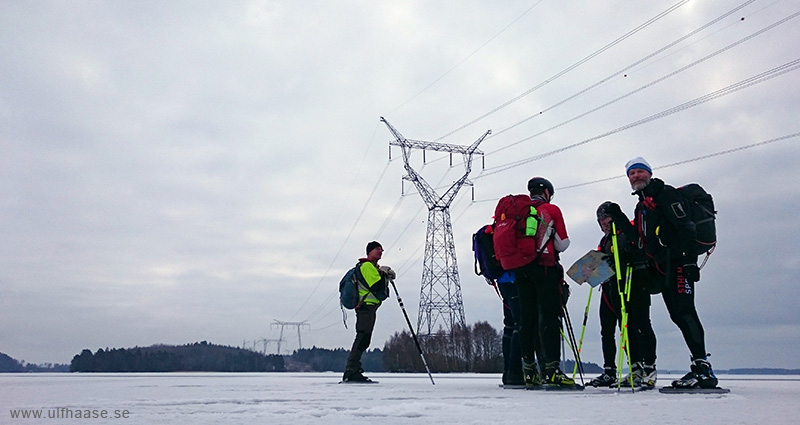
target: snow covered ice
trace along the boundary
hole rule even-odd
[[[434,374],[435,386],[426,374],[368,373],[371,378],[381,381],[378,385],[341,385],[339,373],[165,373],[161,374],[0,374],[0,424],[73,423],[164,424],[393,424],[418,423],[453,424],[637,424],[795,424],[795,406],[800,399],[800,376],[719,375],[721,385],[732,390],[724,395],[666,395],[657,391],[631,392],[589,388],[582,392],[538,392],[498,388],[499,374]],[[109,415],[127,410],[128,418],[89,419],[64,417],[62,407],[71,411],[107,411]],[[24,411],[41,411],[42,419],[12,418],[12,412]],[[659,386],[667,385],[675,376],[659,376]],[[57,419],[47,419],[48,415],[60,415]]]

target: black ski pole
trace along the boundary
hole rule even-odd
[[[562,303],[562,311],[563,309],[567,329],[567,333],[570,340],[570,344],[572,349],[575,360],[578,366],[578,371],[580,379],[582,384],[584,383],[583,378],[584,373],[579,351],[577,348],[574,332],[568,311],[566,305]]]
[[[389,279],[390,282],[394,290],[395,294],[408,326],[419,353],[424,366],[433,385],[435,385],[432,375],[426,361],[422,350],[417,337],[414,331],[403,302],[397,290],[393,279]]]

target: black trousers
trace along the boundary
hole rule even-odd
[[[633,270],[630,296],[626,303],[626,311],[628,315],[628,330],[630,359],[632,363],[639,362],[650,365],[655,364],[656,358],[656,337],[651,324],[650,315],[651,300],[650,291],[652,277],[648,269]],[[615,337],[621,318],[621,300],[615,279],[611,282],[603,283],[602,298],[600,309],[601,337],[604,359],[604,367],[612,367],[616,364],[617,344]]]
[[[376,319],[376,312],[379,306],[363,304],[356,309],[356,335],[346,365],[346,371],[361,371],[361,358],[363,354],[369,347]]]
[[[501,294],[503,301],[503,321],[504,327],[502,341],[502,346],[504,363],[503,380],[504,383],[510,383],[516,381],[522,381],[522,369],[521,354],[519,340],[519,325],[520,317],[519,298],[516,282],[498,282],[497,286]]]
[[[535,363],[537,358],[540,369],[545,365],[560,362],[560,326],[561,302],[560,288],[563,270],[560,266],[543,266],[536,264],[530,264],[515,270],[520,308],[520,323],[519,332],[521,353],[525,363]]]
[[[621,318],[620,303],[620,297],[618,292],[615,287],[615,282],[616,278],[612,278],[615,281],[603,283],[599,311],[601,331],[601,341],[603,356],[603,368],[609,368],[616,369],[617,355],[617,347],[616,336],[618,332],[617,328],[620,323]]]
[[[671,319],[681,331],[691,355],[692,359],[705,358],[707,354],[704,339],[704,330],[698,315],[695,304],[695,282],[688,281],[683,275],[682,266],[671,260],[667,265],[662,290],[662,296],[666,307]]]
[[[654,365],[656,361],[656,337],[652,327],[650,316],[651,298],[650,289],[652,285],[652,276],[647,268],[633,270],[630,299],[626,305],[628,316],[628,333],[629,337],[631,362],[642,362],[648,365]]]

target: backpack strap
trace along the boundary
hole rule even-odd
[[[355,309],[361,306],[364,301],[366,297],[372,294],[371,288],[364,282],[366,282],[360,269],[361,265],[365,262],[360,261],[356,264],[355,269],[354,278],[356,279],[357,289],[364,287],[368,292],[361,297],[359,301],[354,308]]]
[[[536,250],[536,255],[533,261],[538,261],[542,253],[552,239],[554,238],[555,234],[554,222],[551,221],[547,226],[545,230],[546,235],[537,251]],[[558,261],[558,254],[556,251],[556,261]]]
[[[710,256],[713,252],[715,249],[716,245],[713,245],[705,254],[705,256],[702,262],[698,268],[698,269],[702,270],[702,269],[706,264]]]
[[[355,279],[357,291],[360,287],[364,286],[369,292],[360,298],[360,299],[356,305],[353,309],[356,310],[364,301],[368,295],[372,293],[371,288],[367,285],[361,285],[365,280],[361,274],[360,267],[363,262],[360,261],[355,265],[354,270],[353,279]],[[340,308],[342,312],[343,316],[343,323],[345,328],[348,329],[347,322],[347,314],[344,307],[340,302]]]
[[[378,297],[369,285],[366,284],[366,281],[362,274],[360,270],[361,265],[365,261],[361,261],[357,263],[355,273],[355,277],[358,283],[358,287],[363,287],[369,292],[360,298],[358,303],[354,309],[356,309],[362,305],[362,304],[369,295],[373,295],[377,300]]]

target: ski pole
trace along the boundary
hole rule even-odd
[[[411,334],[415,343],[419,353],[424,366],[433,385],[436,385],[433,379],[417,337],[416,333],[414,331],[408,315],[405,308],[404,309],[404,304],[397,290],[393,279],[388,279],[393,288],[400,307],[403,313]]]
[[[564,343],[569,347],[573,354],[575,359],[575,365],[578,365],[580,362],[579,357],[576,353],[575,347],[576,347],[574,336],[570,338],[569,336],[569,328],[567,334],[565,334],[563,328],[560,328],[559,330],[562,337],[562,352],[565,358],[566,356],[566,352],[564,348]],[[581,376],[580,374],[582,385],[583,383],[582,366],[581,368]]]
[[[590,306],[592,295],[593,288],[590,287],[590,290],[585,311],[582,325],[582,329],[578,346],[578,352],[580,353],[582,348],[582,344],[587,323]],[[572,379],[574,380],[576,373],[578,369],[578,364],[576,363],[573,370]]]
[[[629,343],[627,327],[628,316],[626,306],[626,290],[629,286],[628,284],[630,277],[630,273],[626,277],[625,287],[621,286],[621,264],[619,256],[619,247],[618,243],[616,225],[612,221],[612,248],[614,257],[617,287],[618,292],[620,296],[620,309],[621,313],[620,324],[620,336],[618,360],[617,364],[618,368],[618,377],[617,381],[619,384],[618,390],[621,388],[623,348],[627,359],[632,391],[633,389],[633,378],[630,358]]]
[[[573,352],[575,361],[578,366],[580,376],[582,385],[583,385],[583,370],[579,350],[576,343],[574,332],[569,314],[566,305],[562,305],[565,316],[565,321],[567,325],[567,332],[570,339],[568,343]]]
[[[625,351],[628,362],[629,377],[629,381],[632,391],[635,391],[631,364],[630,351],[630,340],[628,327],[629,315],[626,307],[622,307],[624,310],[624,314],[622,322],[624,336],[623,337],[625,345]],[[626,279],[624,293],[626,298],[622,301],[624,306],[629,302],[630,294],[630,287],[631,281],[632,269],[629,265],[626,269]]]

